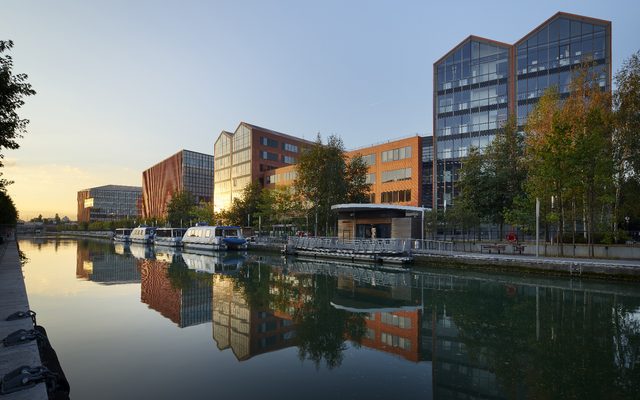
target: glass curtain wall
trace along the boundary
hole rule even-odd
[[[243,124],[240,124],[233,135],[231,152],[232,156],[231,183],[231,200],[242,196],[243,190],[247,184],[251,183],[251,168],[251,144],[252,130]]]
[[[584,63],[590,63],[589,71],[595,75],[602,90],[610,90],[609,75],[609,49],[610,39],[606,24],[589,23],[564,17],[560,17],[545,25],[532,34],[525,40],[517,44],[516,67],[517,116],[519,125],[523,126],[529,113],[547,88],[555,85],[563,98],[568,96],[572,73]]]
[[[437,207],[444,207],[453,204],[453,199],[458,193],[456,186],[461,159],[467,156],[471,148],[484,149],[494,137],[496,131],[507,118],[508,106],[509,45],[503,45],[492,42],[470,38],[451,52],[448,56],[435,65],[435,80],[436,84],[435,107],[436,118],[435,125],[435,137],[437,141]]]
[[[214,146],[214,207],[217,212],[227,207],[231,202],[231,150],[232,134],[228,132],[222,132],[218,138]]]
[[[184,189],[190,192],[194,197],[196,202],[211,202],[213,194],[213,182],[214,160],[213,156],[209,155],[185,150],[183,153],[183,175]]]

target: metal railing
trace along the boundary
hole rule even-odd
[[[426,240],[414,239],[412,241],[412,245],[411,252],[418,254],[449,254],[455,251],[455,243],[451,241],[433,240]]]
[[[290,237],[288,243],[291,247],[302,250],[322,250],[351,251],[356,253],[387,254],[411,253],[422,254],[441,254],[445,253],[449,254],[455,251],[455,244],[451,241],[408,239],[342,239],[334,237]]]

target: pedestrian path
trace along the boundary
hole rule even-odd
[[[6,317],[17,311],[29,311],[29,305],[21,267],[17,245],[15,241],[8,241],[0,245],[0,340],[16,330],[23,329],[28,330],[33,328],[33,323],[30,318],[6,321]],[[7,347],[0,342],[0,379],[10,372],[21,366],[40,366],[41,362],[36,341]],[[0,396],[1,400],[47,399],[46,387],[44,383],[39,383],[31,388]]]

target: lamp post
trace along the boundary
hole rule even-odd
[[[536,208],[535,212],[536,216],[536,257],[540,256],[539,255],[539,222],[540,206],[540,202],[539,198],[536,198]]]

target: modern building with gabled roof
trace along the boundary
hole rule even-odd
[[[250,183],[258,182],[262,188],[269,184],[266,178],[267,173],[278,168],[297,163],[300,154],[304,148],[310,147],[315,143],[300,138],[244,122],[240,122],[238,126],[234,132],[222,131],[214,143],[215,168],[214,181],[214,209],[218,211],[228,208],[231,204],[234,198],[240,197],[244,188]]]
[[[562,98],[568,96],[572,73],[585,63],[589,63],[590,72],[596,75],[602,90],[611,91],[611,22],[562,12],[558,12],[513,44],[514,45],[472,35],[466,38],[434,63],[433,70],[433,172],[433,207],[445,208],[453,203],[459,192],[456,186],[462,161],[472,147],[483,149],[491,142],[498,130],[508,117],[517,118],[519,126],[523,126],[529,113],[548,87],[557,86]]]

